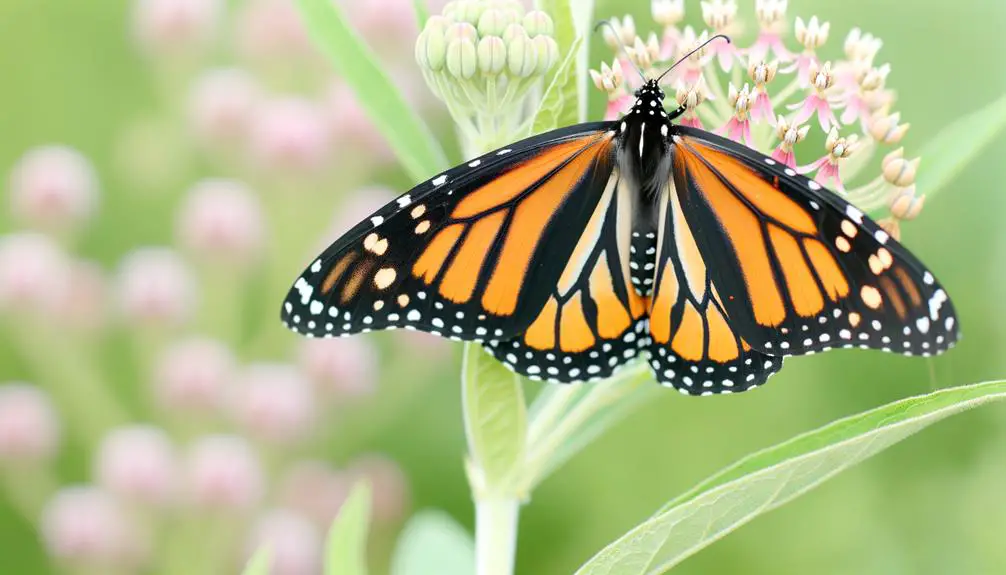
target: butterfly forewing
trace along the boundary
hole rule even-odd
[[[926,356],[945,350],[957,340],[956,316],[943,288],[912,254],[854,206],[807,178],[763,155],[730,141],[696,130],[677,128],[673,175],[685,216],[696,233],[696,243],[706,262],[733,326],[755,349],[773,354],[802,354],[838,347],[857,346]]]
[[[529,325],[543,305],[561,269],[541,262],[566,260],[578,240],[566,228],[582,229],[590,218],[612,170],[612,136],[607,124],[592,124],[554,132],[488,154],[423,183],[376,212],[327,249],[298,279],[284,304],[283,319],[294,330],[316,337],[345,335],[373,329],[405,327],[463,339],[506,339]]]

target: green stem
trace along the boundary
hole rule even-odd
[[[514,572],[517,532],[520,503],[516,497],[508,495],[488,494],[484,496],[476,496],[475,504],[476,524],[475,531],[476,575],[510,575]]]

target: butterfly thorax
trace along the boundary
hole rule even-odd
[[[619,126],[619,165],[629,173],[624,175],[637,184],[644,203],[655,203],[658,194],[664,187],[670,175],[669,133],[672,127],[671,119],[663,106],[664,92],[652,79],[636,91],[636,99],[634,105],[624,116]]]

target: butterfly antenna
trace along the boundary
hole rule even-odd
[[[723,39],[728,43],[732,43],[728,36],[722,34],[718,34],[708,39],[708,40],[679,59],[659,76],[656,80],[659,83],[663,78],[665,76],[677,66],[696,53],[704,49],[709,44],[718,39]]]
[[[629,51],[622,41],[619,32],[609,20],[602,20],[596,24],[594,31],[596,32],[603,27],[607,27],[611,32],[617,43],[621,48],[622,52],[626,55],[628,60],[644,82],[647,80],[645,75],[635,62],[633,58],[629,57]]]

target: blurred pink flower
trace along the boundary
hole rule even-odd
[[[185,463],[185,485],[188,500],[195,505],[215,510],[249,510],[258,504],[264,495],[265,477],[259,457],[251,445],[243,437],[224,435],[204,436],[192,445]]]
[[[99,484],[111,493],[128,501],[146,505],[160,506],[172,502],[176,494],[177,467],[175,449],[165,430],[149,425],[135,425],[114,429],[107,434],[99,446],[95,464],[95,476]]]
[[[38,388],[25,383],[5,383],[0,386],[0,463],[35,462],[51,459],[57,451],[60,432],[60,425],[54,408],[48,395]]]
[[[50,313],[58,309],[58,304],[66,295],[69,287],[70,267],[69,258],[55,242],[47,236],[34,233],[18,233],[0,237],[0,311],[30,311]]]
[[[181,242],[197,257],[223,264],[239,264],[248,263],[260,256],[265,242],[266,226],[258,197],[245,185],[237,181],[218,179],[202,180],[191,188],[183,202],[177,224],[177,233]]]
[[[224,394],[236,372],[236,361],[230,348],[224,343],[206,338],[195,337],[179,341],[164,349],[157,363],[154,377],[155,393],[159,403],[166,408],[189,414],[196,413],[207,414],[214,413],[221,407]]]
[[[165,248],[148,247],[135,249],[124,257],[120,264],[117,281],[117,297],[119,306],[125,318],[133,324],[180,325],[191,319],[196,303],[196,286],[189,267],[175,251]]]
[[[236,419],[252,437],[275,443],[290,443],[304,438],[311,430],[314,423],[316,407],[312,386],[302,373],[292,366],[278,363],[259,363],[248,366],[236,380],[229,398],[230,409]]]
[[[348,469],[350,476],[355,478],[354,482],[360,479],[366,479],[371,487],[373,499],[373,511],[376,521],[391,522],[399,520],[407,514],[411,499],[407,479],[402,469],[395,461],[384,455],[375,453],[360,455],[349,464]]]
[[[340,81],[336,80],[331,83],[322,103],[329,132],[333,141],[342,154],[354,154],[365,156],[368,162],[385,163],[393,161],[394,156],[387,142],[375,127],[360,104],[352,90]]]
[[[107,288],[107,280],[104,270],[95,262],[77,260],[70,263],[68,284],[73,289],[66,289],[57,303],[54,315],[59,318],[62,325],[84,330],[94,330],[103,326],[107,318],[108,305]]]
[[[251,145],[253,157],[268,169],[293,172],[314,171],[322,169],[330,158],[332,143],[321,108],[308,100],[294,97],[289,97],[264,103],[256,111],[251,133]]]
[[[244,57],[252,60],[280,62],[315,56],[315,51],[292,0],[249,0],[237,17],[237,45],[239,53]]]
[[[223,68],[204,71],[191,87],[188,98],[188,116],[192,129],[202,143],[212,146],[231,146],[242,142],[249,132],[249,126],[261,96],[259,86],[254,77],[246,71],[235,68]]]
[[[105,491],[93,486],[74,486],[61,489],[48,502],[42,512],[40,529],[43,541],[50,555],[79,569],[98,568],[105,572],[116,572],[140,563],[147,547],[136,526],[131,521],[117,501]]]
[[[224,7],[220,0],[135,0],[133,10],[133,32],[136,40],[147,52],[158,55],[192,51],[205,48],[211,41],[219,26]]]
[[[264,513],[253,525],[246,552],[249,557],[257,550],[264,547],[269,549],[271,564],[269,572],[273,575],[315,575],[321,572],[322,559],[322,534],[318,528],[303,516],[285,509],[274,509]]]
[[[10,197],[12,213],[16,219],[29,225],[50,229],[62,229],[89,220],[95,213],[98,202],[98,181],[93,166],[80,152],[66,146],[47,146],[33,149],[23,155],[13,169],[10,178]]]
[[[352,486],[352,478],[346,473],[337,471],[325,462],[308,460],[295,463],[289,467],[279,484],[278,495],[280,503],[308,517],[320,527],[327,529],[340,510]]]
[[[369,341],[364,338],[339,338],[337,339],[304,339],[300,346],[299,363],[308,377],[312,379],[322,393],[337,400],[374,394],[377,384],[378,354]]]

